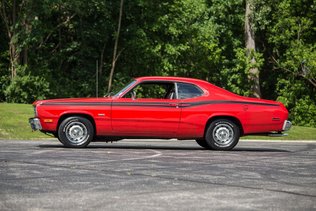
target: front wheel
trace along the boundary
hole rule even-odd
[[[66,147],[70,147],[79,148],[85,147],[90,143],[94,136],[94,129],[92,123],[87,119],[83,117],[77,116],[72,116],[74,117],[69,117],[64,120],[63,120],[58,129],[58,138]]]
[[[237,144],[239,140],[240,134],[240,130],[238,126],[233,121],[225,119],[217,119],[212,122],[209,126],[206,132],[205,137],[206,142],[211,149],[218,150],[230,150],[234,148]]]
[[[210,149],[210,148],[204,139],[197,139],[195,140],[198,145],[206,149]]]

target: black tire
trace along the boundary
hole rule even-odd
[[[208,145],[204,139],[197,139],[195,140],[198,145],[206,149],[210,149],[209,145]]]
[[[61,144],[62,143],[64,145],[66,144],[57,136],[57,138]]]
[[[206,142],[211,149],[216,150],[230,150],[234,148],[237,144],[239,140],[240,134],[240,128],[233,121],[226,119],[219,119],[215,120],[211,123],[206,131],[205,138]]]
[[[62,143],[64,145],[65,145],[61,139],[60,139],[58,135],[58,130],[57,133],[54,134],[55,138],[57,138],[61,144]]]
[[[59,141],[67,147],[80,148],[86,147],[91,141],[94,137],[94,129],[92,123],[87,119],[83,117],[77,116],[72,116],[74,117],[69,117],[64,120],[63,120],[58,129],[58,137]]]

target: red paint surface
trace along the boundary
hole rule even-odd
[[[144,77],[136,79],[136,83],[122,94],[124,95],[136,85],[145,81],[166,81],[190,83],[200,87],[204,92],[203,96],[187,99],[136,99],[116,97],[106,98],[88,98],[45,100],[34,102],[37,108],[38,116],[41,122],[43,131],[54,132],[58,131],[58,121],[66,115],[84,115],[93,119],[96,129],[96,136],[136,136],[166,138],[177,138],[181,139],[196,138],[200,138],[204,136],[204,132],[208,122],[215,118],[231,118],[240,123],[244,134],[264,133],[274,131],[281,131],[284,122],[288,117],[288,111],[281,103],[273,101],[250,98],[239,96],[201,80],[185,78],[171,77]],[[53,119],[52,123],[45,123],[43,119]]]

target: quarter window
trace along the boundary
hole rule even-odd
[[[179,99],[184,99],[197,97],[203,95],[203,91],[199,88],[196,86],[192,84],[181,83],[177,83],[178,91],[178,95]]]

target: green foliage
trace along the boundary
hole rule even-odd
[[[274,69],[281,73],[277,77],[278,79],[276,88],[276,92],[280,101],[284,102],[290,112],[290,117],[295,124],[316,127],[316,94],[316,61],[316,21],[316,2],[301,0],[282,0],[277,6],[273,15],[272,23],[271,27],[267,29],[269,37],[268,42],[274,47],[272,61],[274,61]]]
[[[277,91],[279,96],[277,100],[283,103],[290,111],[290,118],[296,126],[297,125],[316,127],[316,107],[315,103],[316,99],[315,93],[306,92],[306,85],[304,81],[300,80],[293,83],[292,84],[291,80],[280,79],[277,86]]]
[[[261,68],[261,67],[263,63],[263,59],[261,54],[256,52],[250,52],[250,55],[247,55],[246,49],[242,48],[238,48],[235,50],[236,56],[236,57],[233,62],[234,62],[235,66],[228,70],[223,70],[223,74],[228,75],[227,80],[227,85],[228,89],[229,89],[235,93],[240,95],[249,96],[250,94],[250,89],[251,85],[248,79],[249,75],[249,70],[252,68]],[[256,62],[255,64],[251,63],[251,58],[255,58]]]
[[[48,82],[44,78],[37,76],[33,76],[29,74],[22,74],[26,71],[25,70],[26,67],[20,67],[20,75],[19,75],[13,79],[4,92],[7,102],[27,103],[31,103],[38,99],[43,99],[50,94],[49,86]]]
[[[5,68],[5,66],[4,63],[0,62],[0,102],[4,102],[5,100],[5,95],[4,93],[6,89],[10,82],[10,75],[9,77],[10,73],[6,66]],[[4,58],[0,56],[0,59]]]
[[[316,127],[316,110],[315,99],[312,100],[309,96],[304,96],[304,97],[300,99],[296,102],[292,110],[291,108],[291,112],[290,114],[294,124],[299,125],[314,127]]]
[[[4,73],[6,74],[1,74],[0,79],[0,102],[4,102],[6,98],[5,97],[5,91],[9,84],[10,80],[9,76],[7,75],[9,74]],[[3,72],[1,69],[0,72]]]
[[[114,42],[119,12],[120,1],[93,0],[89,1],[75,0],[30,0],[26,1],[16,0],[16,22],[13,26],[12,14],[14,5],[12,0],[8,0],[1,4],[0,12],[5,11],[10,26],[9,30],[13,36],[10,40],[3,16],[0,21],[0,57],[0,101],[17,102],[31,102],[35,99],[65,97],[89,97],[95,95],[96,61],[98,61],[99,87],[100,96],[105,94],[112,59]],[[249,70],[253,65],[246,53],[244,29],[245,13],[245,0],[232,1],[214,0],[165,0],[159,1],[133,0],[124,2],[122,25],[118,48],[119,56],[116,65],[113,90],[129,81],[131,77],[150,75],[171,75],[201,78],[241,95],[250,96]],[[256,52],[251,52],[256,60],[256,66],[260,71],[261,92],[264,98],[283,101],[290,111],[290,117],[295,124],[315,126],[316,60],[316,0],[267,0],[263,1],[251,0],[253,13],[252,21],[256,40]],[[17,78],[11,79],[9,43],[16,47]]]
[[[123,33],[126,47],[122,55],[124,63],[124,67],[119,66],[119,69],[123,69],[129,74],[133,76],[148,75],[166,75],[189,76],[200,78],[206,78],[215,77],[217,68],[221,59],[221,51],[218,41],[217,27],[209,16],[209,9],[207,4],[202,0],[179,0],[177,1],[164,1],[160,2],[150,1],[139,1],[138,4],[129,2],[126,7],[130,9],[133,13],[131,16],[127,16],[126,27],[127,31]],[[138,25],[134,23],[143,23]]]

